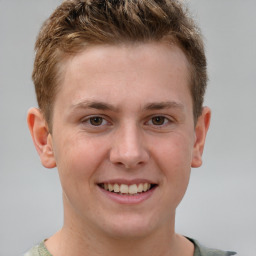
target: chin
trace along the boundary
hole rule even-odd
[[[146,216],[134,216],[129,215],[131,216],[124,216],[117,218],[110,222],[105,226],[108,226],[107,230],[105,230],[108,235],[114,238],[119,239],[136,239],[145,237],[149,235],[155,231],[157,224],[156,222],[154,226],[154,223],[148,219],[144,217]]]

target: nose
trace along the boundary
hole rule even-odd
[[[139,128],[135,125],[126,125],[118,130],[115,135],[114,141],[113,139],[112,143],[112,147],[110,153],[110,160],[113,164],[117,165],[122,166],[128,169],[132,169],[143,165],[147,163],[149,159],[149,155],[144,144],[143,135]]]

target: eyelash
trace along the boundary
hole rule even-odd
[[[171,121],[170,119],[166,117],[161,115],[159,115],[151,117],[149,121],[146,122],[151,124],[150,125],[154,126],[158,128],[161,128],[166,126],[171,123],[172,123],[172,119]],[[161,124],[154,124],[154,121],[152,120],[156,119],[158,118],[158,119],[160,118],[163,123]]]
[[[95,115],[96,116],[90,116],[85,119],[82,120],[82,123],[88,125],[92,127],[101,127],[105,125],[109,124],[109,122],[104,117]],[[102,122],[98,125],[96,125],[92,124],[93,118],[95,122],[95,118],[96,120],[97,118],[101,120]]]
[[[89,126],[97,128],[99,128],[106,125],[110,125],[111,124],[106,118],[99,115],[94,115],[96,116],[90,116],[85,119],[82,120],[82,123]],[[157,115],[155,116],[151,116],[149,120],[146,122],[144,123],[147,125],[152,126],[159,129],[164,127],[174,122],[169,118],[166,117],[162,115]],[[94,121],[98,121],[95,119],[100,119],[100,121],[103,121],[98,125],[96,125],[92,124],[93,120],[94,118]],[[154,124],[154,120],[156,121],[157,117],[159,119],[160,117],[160,121],[164,121],[163,122],[162,124]]]

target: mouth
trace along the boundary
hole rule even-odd
[[[132,185],[125,184],[121,184],[113,183],[115,184],[107,183],[102,183],[98,184],[98,186],[107,191],[111,192],[115,194],[126,196],[135,196],[143,194],[151,190],[157,186],[156,184],[147,183],[131,184]]]

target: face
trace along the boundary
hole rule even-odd
[[[177,46],[168,46],[162,43],[150,43],[145,44],[110,46],[93,46],[66,61],[64,65],[64,77],[54,105],[52,134],[48,136],[47,145],[53,152],[51,158],[57,166],[63,190],[64,200],[65,222],[72,222],[74,226],[82,226],[112,236],[143,236],[169,227],[174,223],[175,210],[184,195],[189,180],[191,165],[197,166],[197,155],[202,153],[198,147],[198,140],[204,140],[205,135],[197,135],[193,118],[192,100],[189,89],[189,79],[188,62],[182,51]]]

